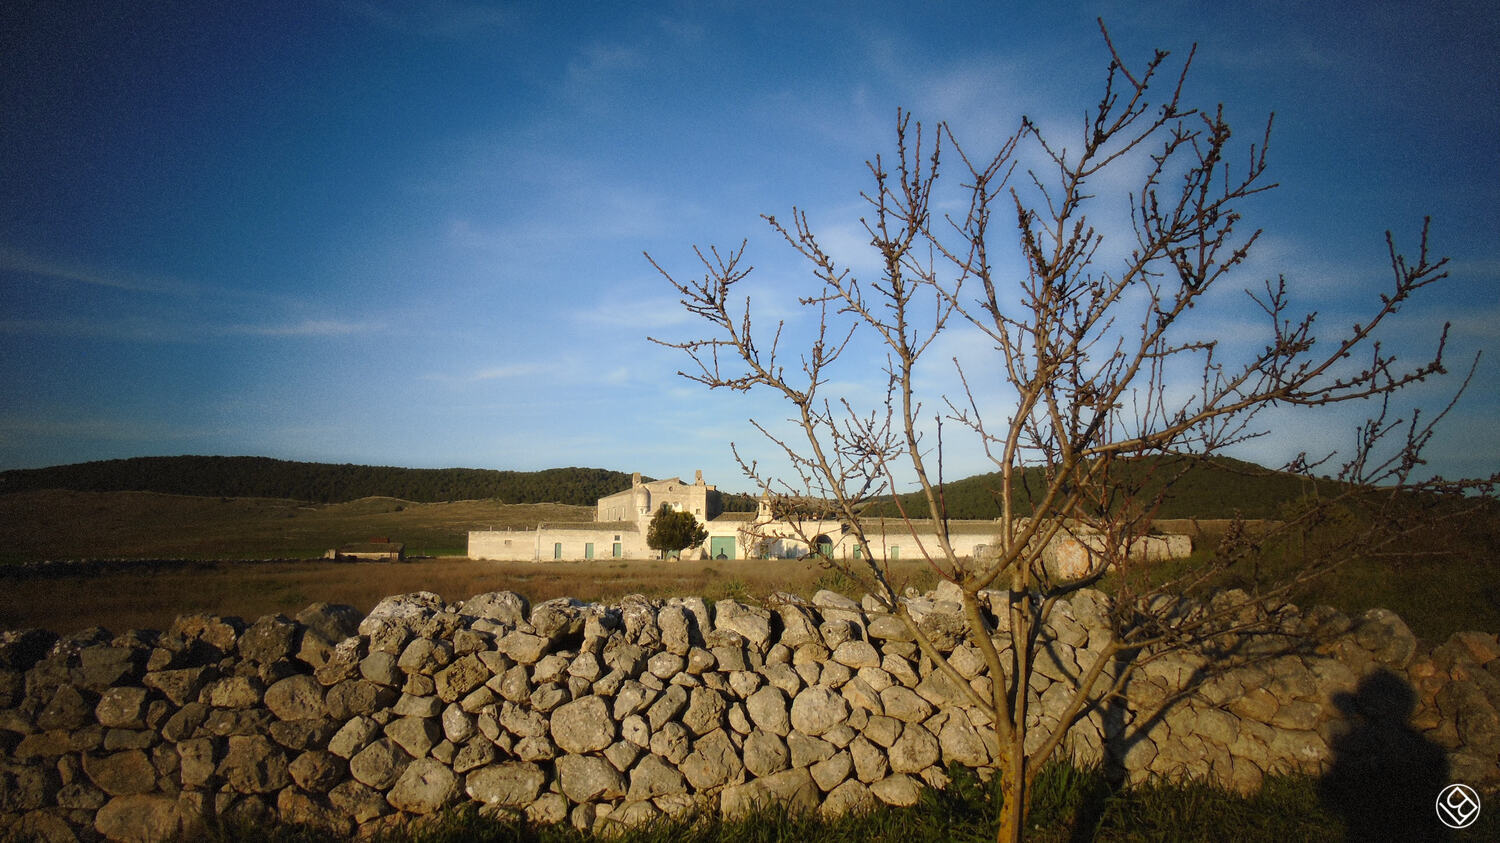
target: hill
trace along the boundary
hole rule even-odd
[[[465,500],[493,500],[509,503],[556,503],[592,507],[598,498],[630,487],[631,475],[603,469],[570,467],[528,472],[457,468],[425,469],[297,462],[258,457],[181,456],[135,458],[0,472],[0,494],[56,489],[85,492],[151,492],[173,495],[272,498],[318,503],[341,503],[368,497],[389,497],[424,503]]]
[[[1177,456],[1158,456],[1133,459],[1116,467],[1111,475],[1112,486],[1118,490],[1138,489],[1137,497],[1150,500],[1170,477],[1174,480],[1155,517],[1165,519],[1188,518],[1277,518],[1281,506],[1317,489],[1329,493],[1337,484],[1330,480],[1317,480],[1226,457],[1199,459]],[[999,517],[1000,511],[994,491],[1000,486],[1000,474],[991,472],[943,484],[943,501],[952,519],[987,519]],[[1026,490],[1040,490],[1043,486],[1041,468],[1028,468],[1023,473],[1016,502],[1018,514],[1029,514],[1032,502]],[[928,507],[920,492],[901,495],[902,506],[913,517],[925,516]],[[872,506],[872,514],[898,518],[901,509],[889,501]]]
[[[629,488],[630,475],[605,469],[570,467],[527,472],[459,468],[425,469],[299,462],[257,457],[184,456],[135,458],[0,472],[0,495],[45,490],[92,492],[145,492],[206,497],[269,498],[317,503],[343,503],[369,497],[387,497],[422,503],[486,499],[511,504],[552,503],[591,507],[601,497]],[[1315,480],[1220,456],[1188,464],[1183,457],[1164,456],[1132,460],[1115,471],[1114,480],[1119,488],[1139,486],[1148,497],[1166,478],[1182,472],[1157,514],[1159,518],[1277,517],[1280,505],[1311,491],[1314,483],[1326,489],[1333,481]],[[943,484],[944,501],[952,518],[983,519],[998,517],[999,510],[993,494],[1000,477],[992,472]],[[757,501],[754,495],[726,493],[723,500],[728,511],[754,511]],[[908,493],[901,499],[908,512],[916,517],[927,510],[919,494]],[[895,517],[901,513],[896,504],[885,502],[872,507],[873,514]],[[1024,476],[1031,489],[1040,488],[1040,469],[1028,469]],[[1030,502],[1023,492],[1017,503],[1023,515],[1030,510]]]

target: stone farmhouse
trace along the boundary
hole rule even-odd
[[[758,512],[724,512],[721,492],[705,483],[700,469],[691,485],[676,477],[643,483],[640,473],[633,474],[631,488],[598,499],[593,522],[547,522],[531,530],[486,530],[469,532],[468,557],[474,559],[526,561],[598,559],[658,559],[662,554],[646,545],[647,528],[652,517],[664,504],[676,511],[691,512],[709,534],[703,545],[682,551],[681,559],[796,559],[818,553],[829,559],[858,560],[863,552],[845,525],[836,520],[805,517],[794,521],[776,518],[763,502]],[[873,555],[884,560],[917,559],[939,552],[936,534],[919,526],[917,530],[901,519],[870,519],[864,522]],[[954,520],[949,521],[949,539],[959,557],[982,558],[997,542],[997,523],[992,520]],[[1065,575],[1087,571],[1092,549],[1088,540],[1058,539],[1046,554],[1050,563],[1059,565]],[[1141,538],[1131,552],[1148,559],[1178,558],[1192,552],[1188,536],[1172,535]]]

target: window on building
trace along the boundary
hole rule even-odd
[[[889,559],[896,560],[900,558],[900,548],[896,545],[890,546],[888,555]]]
[[[562,543],[555,543],[553,550],[553,559],[562,559]]]
[[[585,543],[584,556],[585,559],[594,559],[594,543],[590,542]]]

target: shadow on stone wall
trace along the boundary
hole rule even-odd
[[[1384,669],[1364,677],[1354,693],[1335,694],[1333,702],[1343,715],[1345,731],[1332,741],[1333,763],[1318,785],[1324,807],[1343,818],[1348,841],[1392,840],[1417,841],[1448,839],[1447,829],[1439,822],[1434,808],[1437,795],[1447,784],[1449,770],[1445,750],[1413,729],[1409,722],[1416,703],[1416,693],[1404,679]]]

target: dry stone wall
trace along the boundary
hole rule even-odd
[[[469,800],[541,821],[599,827],[698,810],[740,813],[768,799],[832,815],[879,803],[911,805],[924,785],[944,786],[946,765],[984,766],[992,761],[991,723],[917,648],[898,621],[833,592],[772,600],[767,608],[728,600],[627,598],[613,607],[558,599],[533,606],[512,592],[482,594],[456,605],[426,592],[388,598],[364,618],[349,607],[314,604],[294,618],[183,617],[163,633],[89,630],[63,638],[38,630],[0,633],[0,828],[44,840],[149,840],[179,832],[208,816],[321,825],[349,835],[368,833]],[[1500,781],[1500,645],[1494,635],[1466,632],[1425,653],[1400,618],[1379,609],[1355,620],[1320,608],[1273,618],[1285,633],[1230,638],[1222,652],[1171,653],[1142,663],[1120,698],[1088,711],[1064,748],[1082,763],[1102,763],[1122,777],[1199,776],[1249,791],[1270,771],[1331,772],[1343,743],[1363,725],[1380,721],[1445,755],[1454,779],[1478,785]],[[1029,688],[1034,725],[1054,724],[1081,669],[1102,646],[1106,596],[1086,590],[1057,605]],[[964,641],[965,623],[953,589],[908,597],[910,611],[967,683],[987,695],[990,681],[977,651]],[[998,608],[1005,594],[985,595]]]

